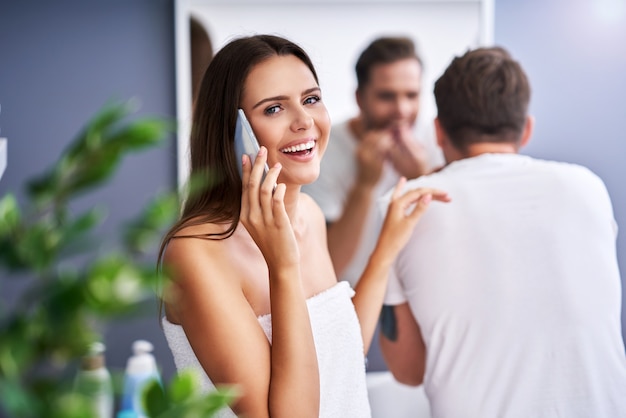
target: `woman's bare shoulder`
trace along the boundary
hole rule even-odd
[[[219,289],[223,291],[237,283],[236,269],[229,254],[232,250],[232,237],[229,237],[227,225],[205,223],[187,226],[177,231],[173,238],[168,242],[163,255],[163,270],[169,279],[168,292],[188,300],[196,294],[205,294],[210,289]],[[170,298],[168,305],[168,319],[177,320],[179,316],[173,305],[179,305]]]
[[[190,225],[180,229],[168,243],[164,251],[163,260],[165,265],[181,270],[186,270],[191,274],[197,271],[211,271],[216,273],[232,275],[240,272],[242,267],[241,262],[242,257],[250,259],[257,257],[260,253],[254,242],[241,223],[233,230],[230,224],[214,223],[204,223],[195,225]]]
[[[215,223],[203,223],[199,224],[191,224],[184,226],[176,232],[167,244],[166,255],[176,251],[180,248],[187,250],[199,246],[211,245],[211,243],[217,244],[228,236],[228,226]]]

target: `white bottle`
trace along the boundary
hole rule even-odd
[[[80,368],[77,374],[75,382],[75,387],[78,392],[84,395],[89,399],[96,417],[101,418],[112,418],[114,407],[114,394],[111,376],[106,367],[104,354],[106,346],[98,341],[90,346],[88,354],[82,358]]]
[[[157,380],[161,384],[160,376],[154,356],[151,353],[153,349],[153,345],[149,342],[144,340],[138,340],[133,343],[132,347],[133,355],[128,359],[124,379],[124,385],[121,404],[121,412],[127,411],[131,411],[135,413],[137,417],[142,418],[147,417],[142,406],[142,393],[144,388],[147,383],[153,380]]]

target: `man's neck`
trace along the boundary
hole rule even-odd
[[[513,143],[490,143],[487,142],[483,143],[478,143],[472,144],[467,147],[467,157],[472,157],[487,153],[517,153],[519,150],[518,145]]]
[[[500,143],[486,142],[484,143],[475,143],[467,146],[465,150],[460,151],[455,148],[451,150],[451,152],[446,153],[446,160],[448,164],[454,161],[478,156],[484,154],[515,154],[519,152],[519,148],[517,144],[511,143]]]
[[[363,119],[362,115],[359,115],[355,117],[350,119],[348,123],[349,130],[354,138],[360,141],[363,137],[366,131],[365,122]]]

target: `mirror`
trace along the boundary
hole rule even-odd
[[[434,82],[453,57],[472,47],[493,44],[494,0],[314,0],[175,0],[177,117],[179,122],[178,143],[178,183],[182,186],[188,177],[188,141],[194,88],[199,72],[203,72],[214,51],[218,50],[232,38],[259,33],[269,33],[284,36],[302,46],[310,56],[317,69],[326,104],[333,122],[339,122],[356,114],[358,110],[354,98],[356,83],[354,65],[361,50],[376,37],[383,35],[406,35],[414,40],[424,63],[422,106],[419,122],[431,124],[436,112],[432,92]]]

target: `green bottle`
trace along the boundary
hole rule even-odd
[[[95,417],[100,418],[113,418],[114,404],[114,393],[111,375],[106,367],[104,352],[105,352],[105,344],[97,342],[90,346],[88,353],[81,359],[81,363],[75,381],[75,389],[81,394],[87,397],[91,405]]]

